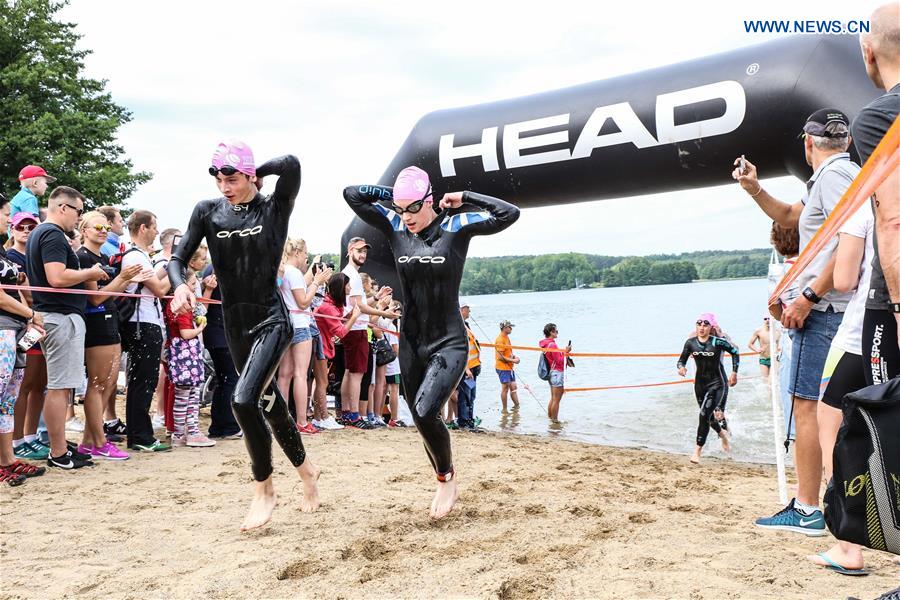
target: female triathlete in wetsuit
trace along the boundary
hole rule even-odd
[[[317,478],[320,470],[307,459],[295,422],[289,413],[282,394],[272,380],[282,355],[290,344],[293,332],[290,316],[276,285],[277,273],[287,233],[288,223],[300,185],[301,167],[297,157],[288,156],[272,159],[256,169],[251,149],[239,141],[218,146],[209,170],[224,197],[202,201],[196,205],[187,228],[169,264],[168,271],[175,294],[172,309],[176,312],[193,308],[196,301],[193,291],[185,284],[185,267],[204,237],[208,245],[222,299],[227,342],[236,367],[240,373],[232,401],[234,414],[242,430],[256,484],[255,496],[241,530],[256,528],[268,522],[275,505],[275,495],[271,479],[272,468],[271,439],[267,422],[279,444],[300,475],[304,485],[303,512],[312,512],[318,507]],[[274,175],[279,178],[273,193],[267,197],[258,192],[265,175]]]
[[[717,327],[716,316],[711,313],[703,313],[696,322],[696,336],[687,340],[677,364],[679,375],[685,376],[688,357],[693,356],[696,368],[694,387],[695,395],[700,409],[695,451],[690,462],[699,463],[701,451],[706,442],[710,427],[717,432],[726,451],[730,449],[724,421],[724,405],[727,394],[727,387],[736,385],[739,365],[739,352],[727,339],[711,336],[711,330]],[[721,359],[723,351],[731,353],[733,372],[726,378]]]
[[[501,200],[471,192],[457,192],[445,195],[440,202],[440,209],[455,209],[466,203],[479,211],[436,214],[428,174],[416,167],[408,167],[399,174],[393,188],[368,185],[347,187],[344,191],[345,200],[360,218],[386,235],[393,250],[404,300],[405,314],[401,321],[399,357],[407,402],[438,478],[438,490],[431,507],[431,517],[440,518],[451,510],[457,496],[449,433],[440,417],[440,410],[458,384],[466,368],[468,350],[465,326],[459,312],[458,291],[471,236],[498,233],[518,220],[519,212],[515,206]]]

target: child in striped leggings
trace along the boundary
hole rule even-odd
[[[174,408],[174,432],[172,438],[172,446],[206,447],[215,446],[215,442],[202,434],[199,428],[199,418],[200,398],[205,376],[201,335],[206,326],[206,318],[189,312],[174,316],[167,304],[165,312],[168,333],[167,340],[168,376],[175,387]],[[195,286],[196,274],[190,271],[187,282],[189,286]]]

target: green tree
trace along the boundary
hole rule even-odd
[[[2,0],[0,4],[0,99],[0,186],[10,187],[17,181],[19,169],[28,164],[39,164],[59,179],[60,184],[77,188],[97,204],[122,204],[132,195],[137,186],[150,180],[151,173],[133,171],[133,163],[124,156],[124,149],[116,143],[116,133],[120,126],[131,120],[131,113],[115,103],[105,89],[106,81],[91,79],[83,75],[84,59],[91,51],[75,49],[81,36],[75,30],[75,24],[56,20],[56,14],[67,2],[50,0]]]

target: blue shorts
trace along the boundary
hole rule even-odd
[[[499,378],[501,384],[515,383],[516,379],[514,370],[504,370],[496,369],[497,374]]]
[[[296,344],[307,341],[311,340],[312,338],[310,330],[308,327],[303,327],[299,328],[294,328],[294,335],[291,343]]]
[[[326,360],[323,346],[322,341],[317,329],[312,333],[312,342],[313,350],[312,355],[315,360]]]
[[[821,379],[828,353],[833,339],[845,313],[837,313],[830,307],[825,311],[812,310],[806,319],[803,328],[788,330],[792,343],[792,351],[788,391],[793,396],[814,401],[819,400]]]
[[[551,387],[555,387],[560,388],[564,387],[564,371],[552,370],[551,369],[550,374],[549,383]]]

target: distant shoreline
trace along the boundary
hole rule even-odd
[[[717,279],[697,279],[690,282],[678,283],[671,283],[649,284],[630,286],[614,286],[606,287],[601,285],[587,286],[580,288],[570,288],[567,290],[530,290],[526,289],[520,290],[503,290],[494,294],[460,294],[463,295],[485,295],[506,294],[539,293],[563,291],[571,291],[597,289],[615,289],[622,288],[655,287],[669,285],[682,285],[696,283],[734,281],[757,280],[763,280],[767,277],[751,276],[748,277],[725,278]]]

